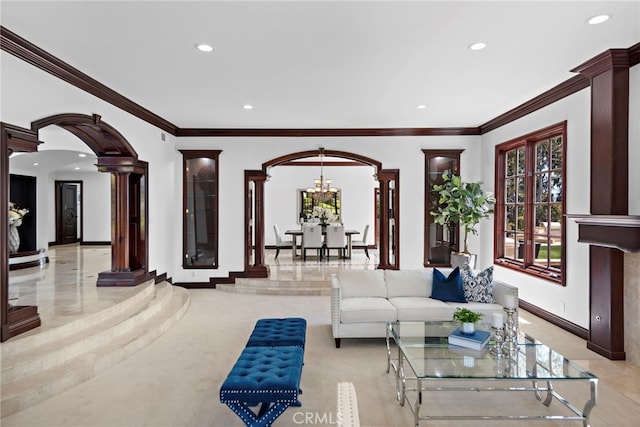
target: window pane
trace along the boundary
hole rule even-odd
[[[562,137],[558,136],[551,139],[551,169],[562,169]]]
[[[505,237],[504,246],[504,256],[507,258],[511,258],[511,259],[515,258],[516,250],[516,242],[515,235],[512,233],[507,233],[507,237]]]
[[[517,174],[521,175],[525,173],[525,151],[524,147],[517,150]]]
[[[562,180],[562,174],[558,172],[552,172],[550,175],[551,183],[551,187],[550,191],[551,195],[550,200],[552,202],[562,202],[562,189],[563,185]]]
[[[548,141],[544,140],[536,144],[536,171],[543,171],[549,169],[549,160],[548,145]]]
[[[516,207],[517,221],[517,231],[522,232],[524,231],[524,207]]]
[[[512,231],[516,230],[515,229],[516,215],[516,207],[514,206],[507,206],[506,209],[506,213],[505,217],[506,219],[505,230]]]
[[[535,176],[535,198],[536,202],[547,202],[549,199],[549,194],[548,187],[549,177],[547,173],[542,173],[544,174],[539,174]]]
[[[516,173],[517,155],[517,151],[513,150],[506,153],[506,175],[507,177],[511,177],[515,175]]]
[[[522,178],[517,178],[518,183],[518,187],[517,202],[520,203],[524,203],[525,199],[525,187],[524,178],[520,177]]]
[[[535,211],[535,226],[537,230],[539,226],[540,227],[543,227],[543,223],[549,222],[548,221],[548,216],[547,205],[537,205]],[[544,229],[540,230],[542,234],[546,234],[545,230]]]
[[[562,209],[562,205],[560,204],[552,204],[550,207],[551,217],[551,221],[557,222],[561,222],[562,216],[563,214]]]
[[[514,178],[507,178],[506,181],[505,199],[506,203],[515,203],[516,201],[516,179]]]

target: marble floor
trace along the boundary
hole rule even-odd
[[[42,268],[32,268],[10,272],[9,296],[12,304],[38,304],[43,326],[26,334],[40,334],[48,329],[82,317],[129,297],[133,291],[127,288],[96,288],[95,283],[98,272],[107,270],[110,262],[110,251],[108,247],[68,245],[53,247],[49,251],[50,263]],[[586,349],[586,342],[521,309],[520,322],[524,330],[570,358],[599,377],[603,383],[640,405],[640,368],[625,361],[610,361]],[[273,280],[327,280],[330,273],[342,268],[375,269],[377,262],[376,251],[370,251],[371,259],[367,259],[362,251],[355,250],[351,260],[341,260],[333,258],[329,261],[310,259],[305,262],[291,256],[290,252],[281,251],[278,260],[274,259],[275,251],[267,250],[266,258]],[[326,297],[320,297],[324,305]],[[200,289],[200,294],[208,291]],[[239,294],[238,299],[246,298]],[[200,295],[194,291],[194,296]]]

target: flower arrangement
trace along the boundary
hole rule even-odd
[[[331,210],[321,206],[314,206],[312,213],[312,218],[318,221],[320,224],[325,225],[328,223],[336,220],[336,216],[332,212]]]
[[[26,208],[22,208],[12,202],[9,202],[9,213],[8,217],[9,221],[9,226],[13,226],[18,227],[22,224],[22,218],[30,211]]]

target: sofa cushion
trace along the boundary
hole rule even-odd
[[[384,278],[384,270],[339,270],[337,273],[343,298],[360,297],[374,297],[387,298],[387,293]]]
[[[388,300],[396,308],[399,321],[447,321],[452,319],[454,308],[447,303],[430,298],[418,297],[395,297]]]
[[[487,322],[492,323],[492,313],[504,313],[503,308],[500,304],[492,303],[494,304],[474,302],[464,303],[448,302],[444,304],[448,304],[454,312],[457,307],[466,308],[473,311],[483,314],[481,321],[485,323]]]
[[[397,321],[396,309],[386,298],[374,297],[353,297],[343,299],[341,303],[341,310],[340,319],[342,323],[382,322]]]
[[[398,297],[430,297],[432,290],[432,285],[433,269],[425,269],[423,270],[386,270],[384,274],[387,290],[387,295],[389,298]]]
[[[457,266],[447,277],[435,267],[433,270],[433,281],[431,298],[447,302],[466,302],[459,269]]]
[[[494,303],[493,290],[493,265],[480,272],[476,276],[468,264],[464,264],[462,268],[461,274],[465,298],[469,302]]]

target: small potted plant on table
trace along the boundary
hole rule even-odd
[[[481,313],[475,312],[466,308],[462,308],[458,307],[453,315],[453,320],[461,322],[461,331],[465,334],[472,335],[475,331],[475,323],[479,321],[483,316]]]

